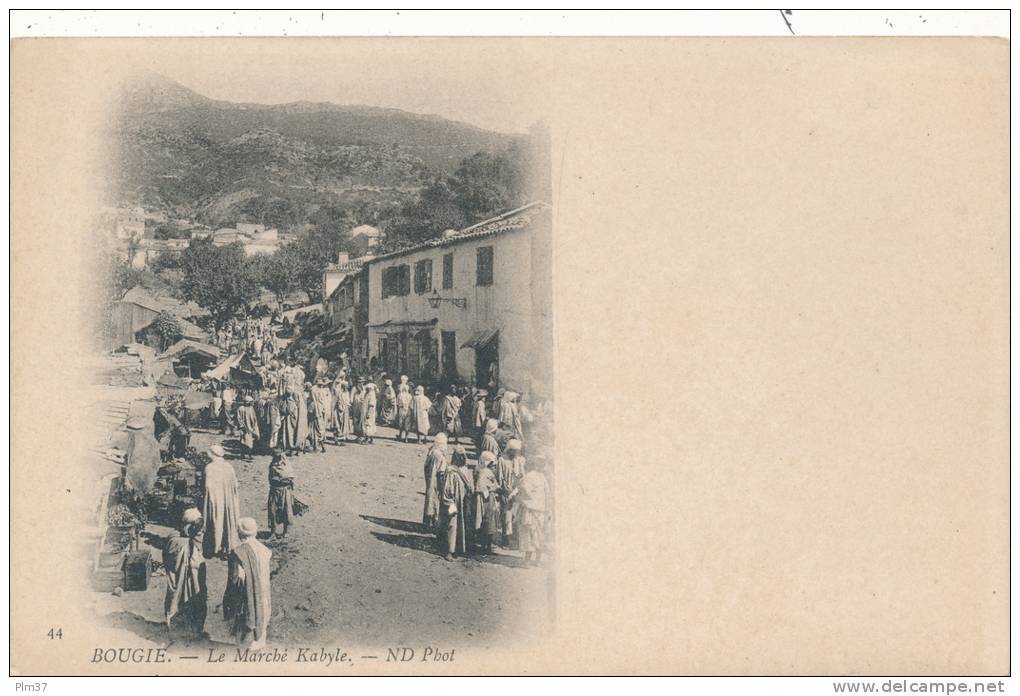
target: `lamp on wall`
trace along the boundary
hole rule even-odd
[[[437,290],[434,289],[432,294],[427,297],[427,301],[432,309],[438,309],[442,302],[450,302],[455,306],[465,310],[467,304],[467,298],[441,298]]]

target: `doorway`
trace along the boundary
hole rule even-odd
[[[455,331],[442,331],[442,375],[445,380],[454,380],[457,376],[456,354],[457,348]]]
[[[499,387],[499,335],[497,331],[491,338],[483,344],[476,346],[476,387],[488,389],[492,395]]]

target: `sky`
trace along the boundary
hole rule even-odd
[[[157,60],[147,59],[147,67],[205,96],[226,101],[272,104],[305,101],[386,107],[436,115],[504,133],[525,133],[534,123],[544,120],[542,90],[543,66],[520,44],[512,41],[483,43],[468,39],[308,39],[299,43],[268,40],[214,44],[199,40],[183,42],[190,50],[159,50]]]

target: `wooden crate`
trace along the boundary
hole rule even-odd
[[[150,550],[144,549],[129,552],[123,561],[123,587],[125,591],[145,591],[148,587],[152,574],[152,559]]]

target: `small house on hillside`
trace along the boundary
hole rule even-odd
[[[376,247],[384,236],[381,230],[370,225],[364,224],[352,229],[349,234],[351,241],[360,252],[366,252]]]

